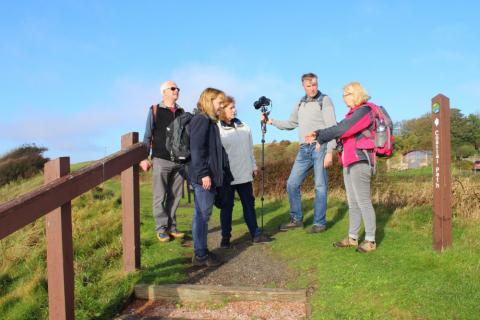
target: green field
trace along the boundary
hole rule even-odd
[[[480,313],[480,220],[454,217],[454,245],[442,254],[432,251],[432,214],[430,206],[401,207],[376,204],[378,251],[363,256],[352,249],[336,249],[331,244],[346,235],[348,223],[348,210],[341,193],[335,193],[336,197],[329,199],[328,218],[330,228],[323,234],[310,235],[303,230],[296,230],[285,233],[277,233],[278,224],[287,220],[288,203],[284,201],[266,201],[264,218],[265,228],[277,239],[271,244],[273,252],[287,261],[290,268],[300,275],[291,287],[310,287],[314,289],[311,299],[313,310],[312,319],[476,319]],[[120,185],[118,179],[113,179],[73,201],[74,233],[76,319],[111,319],[120,309],[131,293],[134,285],[141,282],[164,284],[185,282],[191,248],[182,247],[177,241],[160,244],[155,237],[151,206],[150,175],[141,175],[141,221],[142,271],[126,275],[122,270]],[[46,319],[48,312],[44,223],[43,219],[0,241],[0,319]],[[0,203],[43,183],[41,176],[31,180],[14,183],[0,189]],[[180,230],[191,230],[192,208],[183,201],[178,214]],[[312,221],[312,200],[304,199],[307,227]],[[236,235],[246,231],[244,223],[234,224]],[[211,227],[219,225],[218,211],[214,211]],[[241,219],[240,206],[236,206],[234,220]]]

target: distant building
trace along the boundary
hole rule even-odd
[[[406,169],[418,168],[427,166],[431,165],[432,161],[432,151],[422,150],[415,150],[404,154],[402,162],[406,165]]]
[[[414,150],[403,154],[399,157],[395,157],[387,160],[387,170],[393,169],[394,170],[401,170],[417,168],[428,166],[432,164],[432,151],[428,150]]]

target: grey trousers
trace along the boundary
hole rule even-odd
[[[365,240],[371,241],[375,241],[376,219],[374,210],[371,199],[370,188],[370,184],[372,172],[369,164],[365,162],[360,162],[343,169],[344,181],[348,201],[349,211],[349,237],[356,239],[358,239],[358,235],[361,225],[361,220],[363,219],[365,230]]]
[[[176,211],[182,196],[183,178],[179,172],[181,165],[175,163],[170,161],[158,158],[153,158],[153,214],[156,224],[156,232],[176,231]]]

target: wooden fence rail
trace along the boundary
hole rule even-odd
[[[139,172],[138,163],[147,157],[147,149],[142,143],[138,143],[138,133],[134,132],[122,136],[122,150],[98,161],[91,165],[73,173],[69,172],[70,162],[68,157],[59,158],[45,164],[45,185],[13,200],[0,205],[0,240],[40,218],[46,214],[47,258],[49,302],[49,319],[74,319],[74,298],[72,224],[70,200],[86,192],[107,180],[121,173],[122,192],[123,230],[122,240],[123,244],[124,270],[128,272],[140,268],[139,201]]]

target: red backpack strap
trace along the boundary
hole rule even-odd
[[[156,127],[157,113],[159,106],[159,104],[155,104],[157,105],[151,105],[150,109],[152,113],[153,120],[153,124],[151,139],[150,144],[152,147],[153,143],[154,135],[154,131],[153,129]]]

